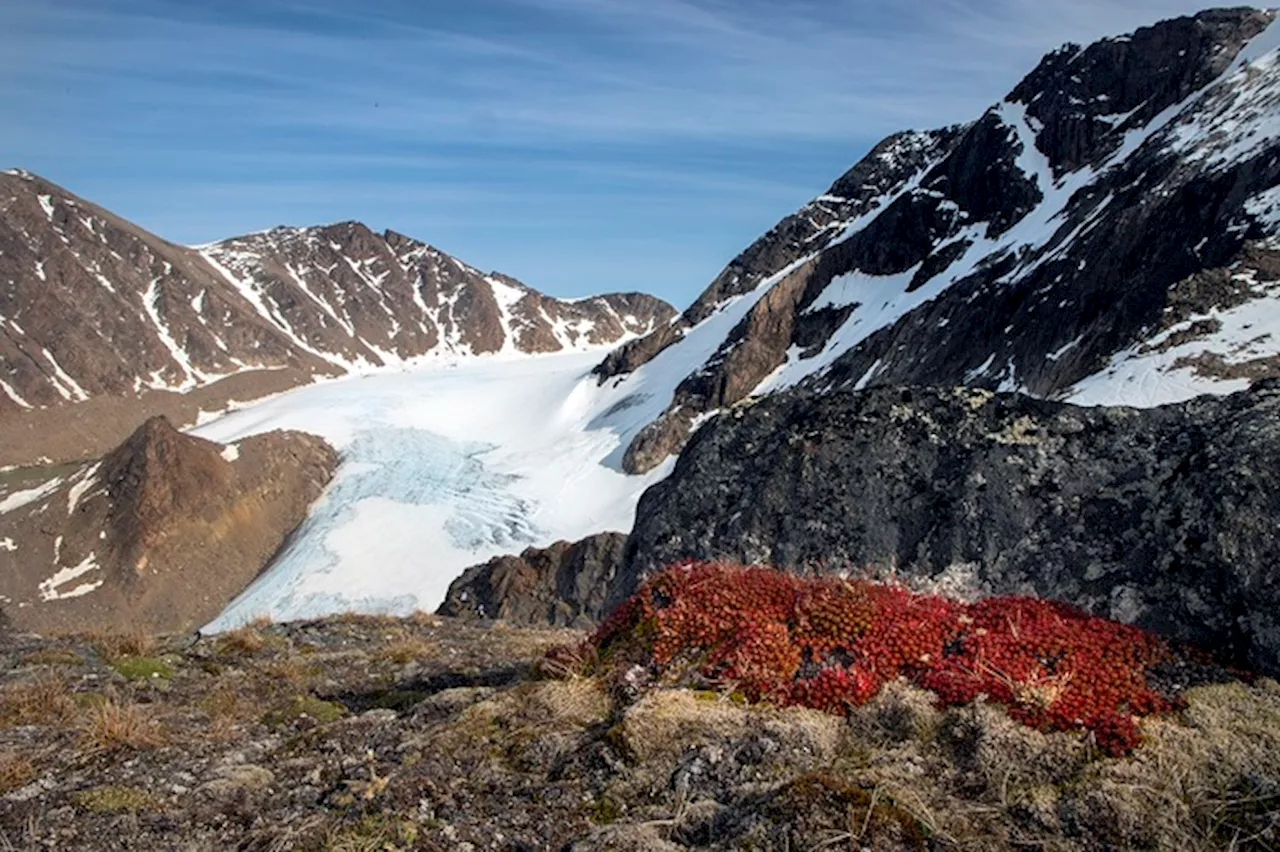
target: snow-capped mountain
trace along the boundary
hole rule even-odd
[[[1271,13],[1233,8],[1170,21],[1122,37],[1054,52],[1005,99],[971,124],[890,137],[816,199],[752,245],[673,323],[657,301],[623,296],[568,304],[543,299],[505,278],[483,275],[421,244],[351,225],[273,231],[188,251],[132,230],[114,239],[98,232],[131,227],[26,175],[4,178],[11,193],[0,269],[21,269],[28,289],[0,304],[3,356],[7,396],[37,405],[102,392],[77,372],[98,353],[121,387],[185,387],[249,365],[341,374],[434,352],[560,351],[546,359],[424,359],[412,369],[301,387],[203,424],[196,434],[227,445],[278,427],[319,434],[341,455],[334,480],[270,567],[213,624],[225,628],[262,613],[285,619],[353,609],[403,612],[437,605],[461,570],[495,556],[603,531],[631,529],[641,491],[666,475],[689,434],[718,411],[797,384],[822,389],[898,384],[968,385],[1084,402],[1150,404],[1236,390],[1280,367],[1280,109],[1280,32]],[[100,330],[117,309],[137,332],[136,362],[120,358]],[[584,350],[611,337],[648,330],[604,358]],[[29,283],[41,275],[81,281],[75,296]],[[126,266],[145,271],[125,291],[111,275]],[[57,348],[59,332],[98,348]],[[72,232],[93,250],[62,251]],[[13,340],[39,339],[19,353]]]
[[[149,390],[189,391],[238,373],[292,368],[301,376],[352,372],[433,356],[583,351],[616,343],[665,324],[675,311],[657,298],[631,293],[568,301],[549,298],[506,276],[481,272],[428,245],[390,231],[380,235],[355,222],[308,228],[280,228],[192,249],[173,245],[37,176],[15,170],[0,175],[0,415],[43,406],[57,407],[104,396],[128,396]]]
[[[1007,97],[969,125],[890,136],[818,198],[787,218],[736,258],[676,322],[612,352],[596,370],[601,381],[632,388],[635,400],[659,401],[660,414],[629,439],[625,468],[646,471],[677,451],[706,416],[753,396],[803,383],[828,388],[902,384],[973,385],[1089,404],[1152,405],[1240,389],[1257,377],[1280,374],[1280,30],[1271,12],[1229,8],[1172,20],[1088,46],[1069,45],[1049,55]]]

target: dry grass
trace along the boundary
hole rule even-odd
[[[235,683],[224,679],[217,682],[211,690],[199,701],[198,707],[209,715],[209,724],[203,728],[202,733],[206,738],[214,741],[223,742],[235,739],[244,724],[257,719],[261,713],[261,702],[253,696],[246,694],[242,684]]]
[[[337,623],[370,628],[390,628],[399,625],[402,619],[397,616],[386,614],[369,614],[350,612],[345,612],[332,617],[333,621]]]
[[[26,654],[19,661],[19,666],[82,666],[85,661],[79,654],[67,649],[47,649]]]
[[[168,743],[168,732],[149,707],[131,702],[124,702],[111,697],[89,708],[82,719],[79,744],[82,751],[91,754],[105,753],[123,749],[139,750],[158,747]]]
[[[293,656],[287,656],[276,659],[271,659],[253,666],[253,682],[245,687],[263,695],[276,695],[282,691],[293,693],[308,691],[323,673],[321,664],[309,658]]]
[[[1090,782],[1086,812],[1100,823],[1090,827],[1101,837],[1121,846],[1141,845],[1183,849],[1280,848],[1280,683],[1264,680],[1253,686],[1236,683],[1196,688],[1187,693],[1188,704],[1183,720],[1150,719],[1144,726],[1145,743],[1130,760],[1104,763]]]
[[[773,708],[765,706],[744,706],[715,693],[704,693],[678,689],[652,692],[626,711],[617,732],[627,751],[637,760],[672,760],[701,745],[721,743],[742,738],[753,732],[764,734],[804,753],[820,755],[826,760],[834,759],[842,737],[843,720],[835,716],[806,708]]]
[[[441,617],[429,612],[422,610],[416,610],[404,619],[410,623],[420,627],[437,628],[441,627],[444,623]]]
[[[7,726],[35,725],[50,726],[61,726],[75,716],[77,707],[66,681],[59,677],[46,676],[7,685],[0,692],[0,725]]]
[[[156,648],[156,637],[139,630],[112,633],[98,632],[85,634],[83,638],[94,648],[101,657],[109,663],[123,657],[146,657]]]
[[[864,741],[886,746],[911,740],[929,742],[935,737],[942,723],[943,713],[937,709],[934,695],[902,679],[888,683],[869,703],[853,710],[849,716],[850,734]]]
[[[250,625],[246,625],[236,629],[226,632],[219,637],[216,647],[218,654],[236,656],[251,656],[263,650],[267,644],[267,640],[260,629]]]
[[[377,647],[374,653],[375,660],[401,665],[417,660],[431,659],[439,653],[439,646],[435,643],[414,635],[400,635],[395,638]]]
[[[0,794],[6,794],[24,786],[36,776],[36,768],[33,762],[26,756],[10,749],[0,750]]]
[[[395,852],[399,850],[413,848],[419,832],[418,828],[412,821],[398,817],[371,813],[362,818],[358,823],[333,830],[322,847],[325,852]]]

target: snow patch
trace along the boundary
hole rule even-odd
[[[63,398],[69,401],[84,401],[89,399],[87,392],[73,379],[66,373],[48,349],[42,346],[42,353],[54,372],[49,378],[55,389]]]
[[[1257,360],[1280,357],[1280,281],[1254,285],[1255,299],[1228,310],[1214,309],[1205,314],[1194,316],[1114,355],[1105,368],[1079,382],[1066,393],[1065,400],[1079,405],[1128,405],[1147,407],[1179,402],[1207,393],[1222,395],[1245,389],[1251,384],[1246,378],[1226,379],[1201,374],[1195,370],[1194,360],[1203,356],[1218,357],[1226,365],[1238,365]],[[1216,330],[1170,347],[1165,346],[1172,336],[1186,331],[1203,320],[1215,321]],[[1238,275],[1237,280],[1252,280]]]
[[[68,515],[73,514],[81,498],[96,482],[96,474],[101,464],[96,463],[80,474],[78,479],[68,491]]]
[[[39,500],[55,491],[64,481],[60,478],[54,478],[36,487],[15,492],[0,500],[0,514],[4,514],[26,506]]]
[[[2,379],[0,379],[0,388],[8,398],[22,408],[31,409],[33,406],[24,399],[12,386]]]
[[[59,588],[101,567],[97,564],[95,554],[92,552],[74,567],[60,569],[55,574],[38,585],[39,597],[44,601],[64,600],[82,596],[93,591],[103,585],[104,579],[99,579],[93,582],[79,584],[66,592],[58,592]]]

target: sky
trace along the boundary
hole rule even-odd
[[[1174,0],[922,0],[907,5],[875,0],[277,0],[0,0],[0,166],[31,170],[176,243],[198,244],[283,224],[308,225],[355,219],[422,239],[481,269],[502,271],[554,296],[641,289],[684,307],[751,241],[826,187],[891,131],[970,121],[1008,92],[1044,53],[1068,41],[1082,43],[1200,8],[1203,3]]]

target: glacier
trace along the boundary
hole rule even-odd
[[[634,393],[635,387],[600,386],[590,372],[601,352],[460,359],[319,382],[241,407],[191,430],[193,434],[226,444],[273,429],[294,429],[324,436],[342,456],[333,481],[263,574],[204,629],[207,633],[229,630],[260,616],[286,621],[348,611],[401,614],[438,607],[450,583],[467,567],[498,555],[609,530],[630,531],[640,493],[669,472],[673,461],[640,478],[619,470],[620,448],[652,417],[669,394],[675,371],[654,364],[633,379],[662,386],[657,393]]]

